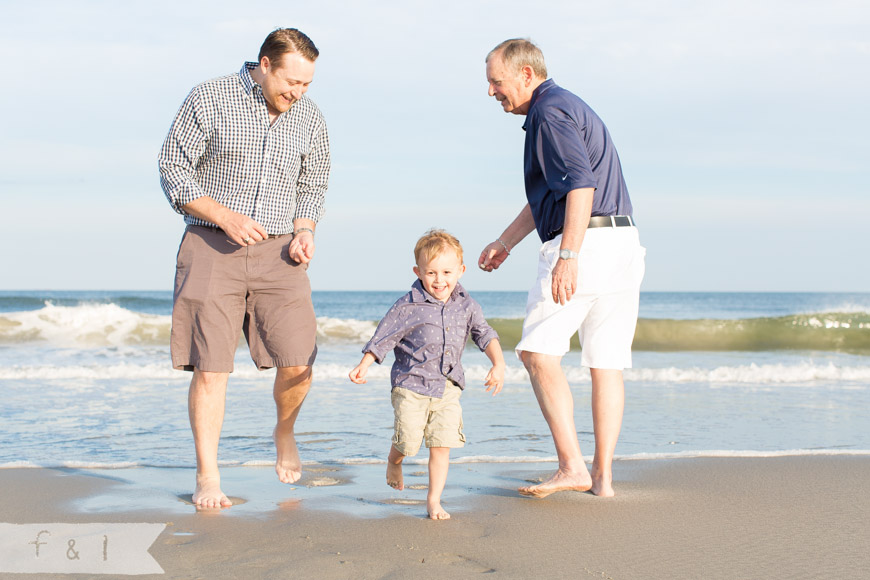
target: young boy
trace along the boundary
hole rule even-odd
[[[414,251],[416,266],[412,269],[418,278],[411,290],[394,304],[379,324],[372,339],[364,347],[362,361],[348,375],[355,384],[365,383],[368,368],[375,361],[380,364],[390,349],[394,350],[395,360],[391,371],[392,399],[395,415],[395,430],[388,460],[386,477],[388,485],[399,490],[404,490],[402,464],[405,457],[416,455],[424,438],[430,452],[427,508],[430,519],[449,519],[450,515],[441,507],[440,500],[448,472],[450,447],[463,447],[465,441],[459,400],[465,381],[460,359],[469,336],[491,361],[492,367],[485,379],[486,391],[497,395],[503,385],[505,364],[497,334],[485,321],[480,307],[457,282],[465,270],[462,247],[456,238],[442,230],[431,230],[418,240]]]

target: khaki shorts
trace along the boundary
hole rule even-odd
[[[515,347],[518,355],[523,351],[561,356],[569,352],[571,335],[578,332],[582,349],[581,364],[590,368],[611,369],[631,368],[631,347],[637,323],[640,285],[645,271],[645,249],[640,245],[637,227],[606,228],[587,229],[578,258],[578,277],[575,294],[565,305],[557,304],[552,297],[552,271],[558,261],[561,242],[561,235],[543,244],[539,254],[538,277],[536,284],[529,294],[521,342]]]
[[[177,258],[171,337],[171,355],[174,368],[191,371],[232,372],[235,351],[243,331],[253,360],[259,369],[312,365],[316,355],[316,324],[306,266],[289,259],[288,249],[292,236],[286,235],[267,239],[246,248],[235,244],[220,229],[198,226],[188,226],[182,239]]]
[[[417,455],[425,435],[426,448],[437,447],[459,448],[464,446],[465,438],[463,431],[462,412],[459,400],[463,390],[448,380],[443,399],[421,395],[407,389],[399,387],[393,388],[391,396],[395,418],[395,429],[392,444],[402,455],[409,456]]]

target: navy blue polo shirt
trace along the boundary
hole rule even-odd
[[[566,197],[570,191],[582,188],[595,188],[591,216],[632,215],[632,207],[616,150],[608,131],[603,122],[585,102],[550,79],[535,89],[523,128],[526,132],[524,159],[525,188],[538,233],[543,242],[549,241],[561,232],[565,219]]]

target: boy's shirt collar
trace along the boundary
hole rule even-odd
[[[423,288],[421,280],[417,278],[412,285],[410,293],[410,302],[428,302],[436,304],[441,304],[441,301],[433,297]],[[458,281],[451,295],[446,302],[453,301],[467,296],[466,292]]]

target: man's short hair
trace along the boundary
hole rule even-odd
[[[504,41],[489,52],[485,62],[489,62],[492,56],[499,54],[502,61],[508,70],[518,74],[524,66],[530,66],[537,76],[542,79],[548,79],[547,69],[542,51],[529,39],[514,38]]]
[[[310,62],[314,62],[319,55],[319,51],[309,37],[297,29],[293,28],[281,28],[273,31],[266,38],[261,47],[258,58],[258,62],[262,61],[263,56],[268,57],[273,66],[279,66],[284,55],[288,53],[298,53]]]
[[[461,245],[457,238],[441,229],[429,229],[417,242],[414,251],[415,260],[417,264],[431,261],[434,257],[447,250],[455,251],[461,263],[463,260],[463,250]]]

